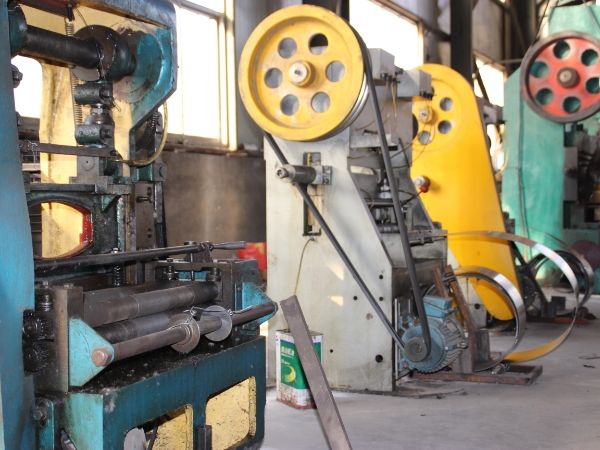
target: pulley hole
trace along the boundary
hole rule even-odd
[[[449,111],[452,109],[453,105],[453,101],[451,98],[445,97],[440,100],[440,108],[444,111]]]
[[[547,64],[545,62],[541,61],[537,61],[532,64],[530,71],[531,75],[536,78],[541,79],[545,78],[548,74],[549,72],[549,68]]]
[[[270,88],[276,88],[280,86],[282,81],[282,73],[279,69],[275,68],[270,68],[266,73],[264,79],[266,85]]]
[[[280,106],[282,112],[286,115],[291,116],[295,114],[298,110],[299,106],[299,102],[297,97],[293,95],[286,95],[281,101]]]
[[[312,36],[309,41],[309,48],[311,52],[316,55],[322,54],[326,49],[328,45],[328,39],[323,33],[319,33]]]
[[[287,59],[294,55],[296,53],[297,47],[296,43],[293,39],[289,38],[285,38],[281,40],[278,46],[278,52],[281,57]]]
[[[545,88],[538,91],[538,92],[535,97],[536,100],[539,104],[544,105],[548,105],[553,99],[554,95],[552,91],[549,89]]]
[[[448,120],[443,120],[438,124],[438,128],[439,132],[443,134],[447,134],[451,131],[453,127],[451,123],[452,122],[446,121]]]
[[[327,66],[326,71],[326,76],[329,81],[336,82],[340,81],[343,77],[345,73],[345,68],[342,63],[338,61],[334,61]]]
[[[553,52],[556,57],[560,59],[564,59],[568,57],[570,53],[571,49],[569,45],[566,41],[562,40],[558,40],[560,41],[557,41],[555,45],[554,44]]]
[[[322,113],[327,111],[330,106],[330,97],[326,93],[322,92],[318,92],[318,93],[314,95],[311,101],[311,106],[314,111],[318,113]]]
[[[430,133],[427,131],[422,131],[418,136],[418,140],[421,145],[426,145],[430,143],[431,141],[431,133]]]
[[[599,77],[594,77],[589,79],[588,79],[586,83],[586,91],[592,94],[598,94],[600,91],[600,81]]]
[[[584,65],[589,66],[595,65],[598,61],[598,52],[592,49],[587,49],[582,53],[581,60]]]
[[[570,96],[565,99],[563,103],[563,108],[566,112],[570,113],[574,113],[578,111],[580,109],[581,103],[580,99],[576,97]]]

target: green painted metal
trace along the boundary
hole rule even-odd
[[[56,416],[54,403],[50,400],[46,399],[39,399],[35,404],[40,405],[45,409],[46,417],[38,426],[37,433],[37,440],[38,450],[55,450],[56,437],[58,433]]]
[[[560,247],[560,241],[572,244],[579,240],[589,240],[598,242],[599,229],[575,223],[570,227],[566,227],[564,217],[564,183],[565,146],[574,146],[581,133],[575,133],[572,126],[556,123],[542,117],[532,111],[521,96],[521,91],[519,81],[520,69],[510,76],[505,85],[505,98],[504,115],[506,122],[504,149],[509,162],[503,175],[502,190],[503,207],[515,221],[517,233],[538,241],[553,248]],[[549,26],[549,33],[565,31],[583,32],[600,37],[600,6],[583,6],[553,8],[551,12]],[[600,113],[582,123],[589,134],[595,134],[600,120]]]
[[[264,304],[271,303],[271,299],[254,283],[243,282],[242,285],[242,308],[246,308],[251,306]],[[254,321],[250,324],[258,325],[265,322],[275,315],[275,311],[269,315]]]
[[[186,405],[192,405],[194,430],[203,425],[206,420],[205,407],[210,397],[251,377],[256,378],[256,434],[242,443],[238,448],[254,448],[264,437],[264,410],[266,398],[265,377],[265,342],[263,337],[255,337],[245,342],[214,354],[191,354],[175,363],[168,363],[159,359],[149,362],[147,373],[141,374],[127,383],[109,378],[107,374],[101,375],[93,385],[67,395],[63,421],[60,425],[65,428],[77,448],[88,450],[114,450],[122,447],[125,434],[131,429]]]
[[[34,286],[33,255],[30,226],[26,203],[20,156],[17,144],[17,130],[12,78],[7,3],[0,1],[0,91],[2,95],[0,101],[0,216],[0,260],[2,264],[0,270],[0,303],[2,311],[0,318],[0,342],[2,346],[0,353],[0,410],[1,414],[0,427],[0,449],[15,450],[33,448],[35,437],[33,423],[30,413],[33,402],[33,386],[31,378],[25,378],[22,359],[22,318],[24,310],[34,308]]]
[[[92,354],[95,349],[103,349],[111,355],[111,362],[114,356],[114,349],[110,343],[103,338],[81,319],[71,318],[69,321],[69,328],[68,332],[69,340],[69,382],[70,386],[80,387],[84,385],[105,369],[105,366],[96,366],[92,361]]]
[[[556,247],[556,242],[547,242],[551,239],[547,234],[563,239],[563,192],[562,188],[564,160],[564,126],[541,117],[528,106],[520,94],[520,69],[509,77],[505,85],[505,98],[504,115],[506,122],[506,133],[503,145],[508,164],[503,176],[502,191],[503,207],[515,221],[515,231],[519,234],[548,245],[552,248]]]

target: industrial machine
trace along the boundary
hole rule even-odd
[[[420,198],[427,186],[415,187],[409,171],[415,159],[411,142],[419,131],[412,104],[439,102],[430,74],[425,70],[404,70],[394,66],[392,55],[368,48],[348,23],[328,10],[306,5],[281,9],[260,23],[246,43],[240,62],[239,84],[242,100],[250,115],[265,132],[265,155],[267,170],[267,232],[269,296],[297,294],[310,327],[323,333],[323,363],[329,382],[334,388],[393,392],[401,378],[410,373],[451,372],[467,380],[476,370],[483,373],[477,380],[498,382],[491,372],[504,358],[520,360],[523,356],[511,352],[520,341],[524,330],[524,307],[518,290],[506,276],[479,266],[448,271],[447,236],[440,224],[432,221]],[[475,327],[457,281],[457,277],[477,283],[498,295],[509,318],[516,320],[515,339],[508,350],[491,351],[487,330]],[[270,336],[286,325],[276,318],[269,323]],[[571,282],[577,283],[571,269],[563,266]],[[494,239],[513,239],[503,234]],[[547,248],[549,258],[556,256]]]
[[[265,393],[265,343],[257,326],[275,313],[278,307],[260,290],[261,278],[255,261],[215,258],[210,252],[243,248],[243,241],[220,244],[189,241],[183,245],[166,247],[162,206],[162,185],[166,171],[159,158],[166,139],[167,110],[157,111],[175,89],[176,69],[175,11],[171,3],[163,0],[118,2],[110,0],[90,0],[79,2],[35,1],[12,2],[0,4],[0,54],[5,63],[0,78],[2,92],[0,133],[3,147],[0,169],[0,253],[4,261],[0,284],[3,311],[0,330],[0,449],[151,449],[256,448],[263,438]],[[23,76],[9,58],[17,54],[40,60],[44,68],[44,93],[39,139],[17,139],[19,119],[14,106],[13,91]],[[22,173],[22,161],[33,155],[41,162],[41,174]],[[77,235],[78,245],[68,249],[61,240],[68,233]],[[30,217],[41,217],[41,232],[31,234]]]
[[[573,248],[585,256],[595,271],[596,291],[600,285],[599,260],[600,225],[598,188],[599,184],[600,138],[599,132],[600,90],[599,86],[600,64],[600,6],[587,4],[578,6],[559,6],[549,10],[548,35],[534,44],[524,57],[520,69],[510,76],[505,85],[505,102],[504,113],[506,132],[503,146],[507,161],[502,177],[502,205],[515,223],[516,232],[552,247],[564,246]],[[552,271],[542,270],[540,275],[550,278]]]

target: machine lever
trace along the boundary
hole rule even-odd
[[[246,241],[231,241],[233,242],[228,242],[216,244],[209,244],[210,250],[237,250],[246,248],[247,244]]]

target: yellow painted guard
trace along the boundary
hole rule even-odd
[[[411,171],[412,177],[425,176],[431,180],[430,190],[420,196],[433,220],[441,222],[444,229],[451,233],[478,230],[506,231],[499,198],[496,187],[485,134],[475,96],[471,87],[461,75],[448,67],[434,64],[425,64],[419,69],[431,74],[435,94],[432,100],[414,99],[413,112],[419,123],[418,133],[413,143],[413,163]],[[449,236],[450,249],[462,266],[484,266],[505,275],[514,285],[518,286],[514,263],[508,244],[492,240],[474,240],[464,236]],[[489,313],[501,320],[510,320],[513,316],[505,300],[487,286],[479,285],[477,291]]]

